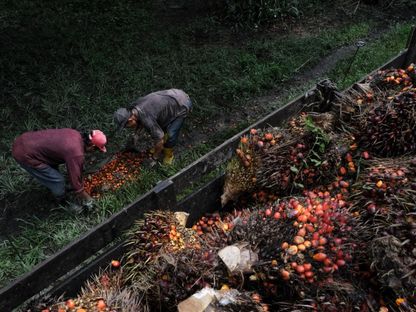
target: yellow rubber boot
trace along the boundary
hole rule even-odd
[[[164,148],[163,151],[164,156],[163,160],[163,164],[166,165],[171,165],[173,163],[174,157],[173,152],[173,148]]]

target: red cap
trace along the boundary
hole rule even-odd
[[[92,144],[97,147],[103,152],[106,152],[106,148],[105,145],[107,142],[106,136],[105,135],[102,131],[98,130],[92,130],[92,131],[89,137]]]

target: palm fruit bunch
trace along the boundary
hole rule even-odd
[[[216,286],[226,281],[225,267],[218,264],[217,250],[224,246],[224,233],[227,229],[227,222],[223,222],[216,214],[199,220],[196,226],[192,228],[187,228],[177,223],[173,212],[165,211],[157,211],[146,214],[144,219],[137,221],[134,227],[129,231],[126,245],[128,249],[125,262],[124,272],[127,282],[131,284],[133,288],[145,294],[146,300],[151,306],[163,307],[163,311],[176,311],[176,305],[181,301],[192,295],[196,291],[208,285]]]
[[[353,191],[350,199],[353,203],[353,209],[357,211],[362,215],[369,215],[388,220],[390,215],[401,211],[415,211],[416,193],[416,158],[412,157],[402,157],[400,158],[387,158],[383,159],[375,158],[364,161],[364,167],[357,181],[353,186]]]
[[[329,114],[317,114],[316,116],[309,114],[301,114],[300,116],[290,121],[291,136],[286,141],[281,144],[273,146],[267,153],[260,155],[261,166],[256,170],[256,177],[257,185],[265,189],[276,191],[280,195],[287,195],[301,192],[303,189],[327,184],[335,178],[337,174],[337,169],[342,159],[342,155],[347,152],[352,139],[350,136],[336,135],[329,130],[332,128],[333,115]]]
[[[377,71],[375,75],[367,77],[366,82],[370,83],[372,86],[376,86],[383,90],[392,90],[392,92],[405,91],[413,87],[415,83],[416,79],[416,72],[414,64],[410,64],[406,69],[396,68],[391,68]]]
[[[240,145],[236,151],[236,157],[231,160],[227,168],[223,194],[221,198],[223,206],[228,202],[237,199],[243,192],[252,192],[257,189],[266,189],[278,195],[287,195],[301,191],[306,187],[325,184],[332,180],[336,175],[336,168],[341,160],[341,156],[346,152],[353,138],[348,135],[334,135],[331,130],[335,121],[333,115],[328,113],[321,114],[315,113],[303,113],[291,119],[285,128],[277,128],[260,130],[251,128],[250,135],[242,137]]]
[[[136,221],[134,225],[126,234],[126,246],[128,250],[126,254],[126,264],[124,268],[127,280],[135,284],[140,289],[144,291],[153,286],[153,281],[160,272],[151,265],[158,262],[162,253],[176,253],[181,250],[188,248],[200,248],[199,240],[196,234],[191,230],[179,224],[173,211],[154,211],[144,215],[144,218]]]
[[[400,69],[381,71],[375,76],[368,79],[365,83],[357,84],[351,89],[339,96],[335,103],[334,108],[340,117],[341,125],[342,129],[348,131],[359,139],[358,144],[361,148],[366,149],[376,156],[382,157],[399,156],[407,153],[416,151],[416,89],[414,85],[415,69],[410,65],[407,70]]]
[[[148,308],[142,305],[140,295],[124,284],[124,279],[122,275],[122,270],[118,267],[109,266],[99,273],[85,283],[80,293],[76,298],[72,298],[65,300],[58,299],[46,306],[44,305],[42,309],[35,309],[35,311],[62,312],[87,312],[91,311],[106,312],[147,312]]]
[[[233,226],[232,220],[234,217],[233,213],[221,219],[218,214],[204,215],[190,230],[199,240],[197,243],[187,244],[188,248],[181,248],[174,253],[165,251],[161,252],[158,261],[153,265],[159,269],[158,281],[159,279],[159,288],[157,293],[154,295],[158,297],[157,305],[163,307],[163,311],[176,311],[176,306],[183,300],[204,287],[220,288],[221,285],[229,285],[236,286],[241,285],[241,276],[235,277],[229,276],[225,265],[218,256],[218,251],[227,245],[227,233],[232,230]],[[243,302],[242,297],[234,304],[237,305]]]
[[[152,294],[152,306],[161,306],[163,311],[175,311],[178,304],[185,299],[201,289],[205,287],[209,287],[218,288],[220,284],[228,282],[225,268],[221,269],[216,250],[203,249],[199,250],[185,249],[174,255],[168,254],[163,254],[157,265],[160,270],[157,280],[159,281],[157,292]]]
[[[191,228],[200,236],[204,234],[215,232],[215,235],[220,236],[217,238],[221,239],[226,240],[226,233],[232,229],[233,223],[233,219],[239,215],[238,211],[234,211],[234,214],[227,214],[221,217],[218,212],[212,213],[208,213],[201,217]],[[208,236],[204,236],[203,238],[205,242],[206,242],[214,237]]]
[[[280,128],[270,128],[263,130],[252,128],[249,133],[250,134],[241,137],[239,145],[236,151],[236,156],[229,161],[227,165],[224,187],[224,191],[221,197],[221,202],[223,206],[230,201],[236,200],[240,194],[254,190],[256,186],[256,171],[260,164],[259,155],[282,140],[283,136]]]

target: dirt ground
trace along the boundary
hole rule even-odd
[[[337,61],[353,55],[356,50],[356,44],[339,48],[323,59],[317,64],[311,68],[306,66],[298,69],[298,74],[279,85],[265,95],[248,100],[244,105],[251,109],[238,108],[230,110],[207,123],[197,128],[187,128],[187,131],[183,131],[181,139],[176,149],[178,158],[183,150],[188,149],[199,143],[209,141],[213,134],[232,128],[241,123],[251,124],[272,111],[279,105],[286,104],[280,102],[286,98],[291,90],[315,82],[322,80],[335,65]],[[20,227],[29,217],[46,218],[52,209],[57,209],[52,197],[47,190],[39,186],[33,180],[33,191],[17,198],[12,196],[0,202],[0,241],[18,233]],[[257,33],[256,36],[278,36],[290,33],[302,34],[313,32],[319,27],[323,27],[342,22],[337,15],[331,16],[320,17],[315,20],[309,20],[303,23],[288,23],[281,27],[275,27],[261,34]],[[374,29],[368,38],[361,38],[369,43],[379,37],[387,28],[385,29]],[[178,10],[175,14],[169,13],[167,21],[176,19],[182,13]],[[236,45],[241,38],[234,38]],[[380,15],[380,19],[386,18]],[[388,17],[391,21],[393,17]],[[228,41],[229,37],[224,39]]]

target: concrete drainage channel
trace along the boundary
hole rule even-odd
[[[36,266],[31,271],[17,279],[9,285],[0,290],[0,303],[1,311],[9,311],[19,308],[25,303],[38,297],[51,297],[63,295],[72,297],[79,291],[84,281],[109,263],[113,259],[121,257],[124,251],[122,236],[125,230],[131,227],[135,220],[143,217],[144,213],[154,210],[184,211],[189,213],[188,226],[190,226],[205,213],[214,211],[220,208],[220,197],[224,180],[224,174],[214,178],[181,201],[177,201],[178,196],[186,189],[192,186],[205,176],[223,164],[231,158],[241,136],[246,133],[252,128],[261,128],[267,126],[278,126],[290,117],[303,110],[321,111],[326,109],[325,91],[326,81],[323,81],[310,91],[268,115],[246,129],[231,138],[170,178],[159,183],[152,189],[96,227],[49,258]],[[403,67],[416,59],[416,39],[413,33],[406,50],[376,70],[394,67]]]

